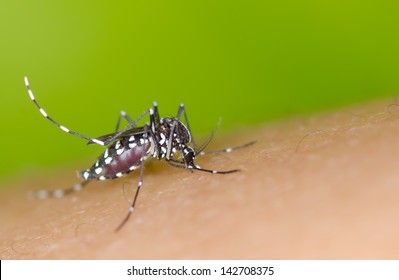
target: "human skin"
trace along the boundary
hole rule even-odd
[[[387,100],[329,112],[243,129],[215,137],[210,149],[239,145],[254,140],[258,141],[255,145],[229,153],[198,157],[197,162],[201,167],[222,170],[240,168],[241,172],[223,175],[179,169],[154,160],[145,166],[143,186],[133,216],[118,233],[114,232],[127,213],[138,181],[138,171],[117,180],[91,183],[83,190],[60,199],[28,200],[25,195],[27,191],[63,186],[68,187],[78,182],[74,175],[75,169],[90,166],[90,162],[52,174],[43,174],[21,180],[0,193],[0,218],[2,222],[0,240],[0,259],[399,259],[399,107],[394,100]]]

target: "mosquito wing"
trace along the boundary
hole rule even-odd
[[[113,139],[113,140],[117,140],[125,137],[144,133],[145,132],[145,128],[143,127],[136,127],[129,129],[120,134],[119,136]],[[104,135],[94,138],[96,140],[102,141],[106,143],[109,141],[119,133],[121,132],[119,131],[120,132],[116,132],[109,134]],[[90,145],[96,143],[92,140],[91,140],[86,144]]]

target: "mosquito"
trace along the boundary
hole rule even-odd
[[[89,168],[79,172],[79,176],[84,180],[67,189],[41,190],[30,193],[30,197],[42,199],[53,197],[60,198],[68,194],[82,190],[92,180],[105,180],[119,178],[139,168],[139,179],[135,193],[127,215],[115,230],[118,231],[124,226],[134,211],[136,203],[143,181],[144,162],[149,156],[159,160],[164,160],[170,165],[174,167],[217,174],[228,174],[238,172],[240,169],[235,169],[223,171],[202,168],[194,163],[197,156],[220,153],[228,153],[252,145],[255,141],[240,146],[209,152],[203,151],[212,139],[213,133],[207,142],[199,149],[193,139],[184,104],[180,104],[175,117],[160,117],[157,103],[153,102],[151,107],[134,120],[124,111],[120,111],[115,132],[94,138],[75,132],[62,125],[47,114],[37,101],[32,91],[27,76],[24,80],[30,98],[44,117],[64,132],[86,140],[88,144],[95,144],[106,147],[105,151],[99,156],[94,164]],[[148,114],[150,120],[142,126],[137,126],[138,122]],[[120,131],[120,125],[123,118],[128,124]]]

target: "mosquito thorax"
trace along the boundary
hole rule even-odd
[[[185,125],[179,120],[175,118],[165,117],[166,118],[161,118],[159,123],[155,129],[155,135],[158,148],[158,152],[156,148],[153,156],[157,158],[164,158],[167,154],[168,145],[170,145],[170,158],[178,150],[182,150],[186,144],[190,143],[191,139],[191,135],[189,131]],[[172,129],[173,129],[173,134],[171,138]]]

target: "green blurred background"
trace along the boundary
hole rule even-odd
[[[0,5],[0,48],[1,146],[0,177],[4,180],[54,168],[83,159],[94,158],[102,147],[86,147],[85,141],[63,133],[43,118],[29,99],[22,78],[27,75],[38,100],[50,115],[69,128],[93,137],[113,131],[120,110],[125,110],[134,118],[150,106],[152,101],[157,101],[162,115],[174,115],[180,102],[185,102],[194,133],[200,135],[213,129],[219,116],[223,116],[222,131],[239,126],[250,125],[373,99],[395,95],[399,88],[399,74],[398,1],[255,1],[251,0],[241,1],[87,1],[1,0]]]

